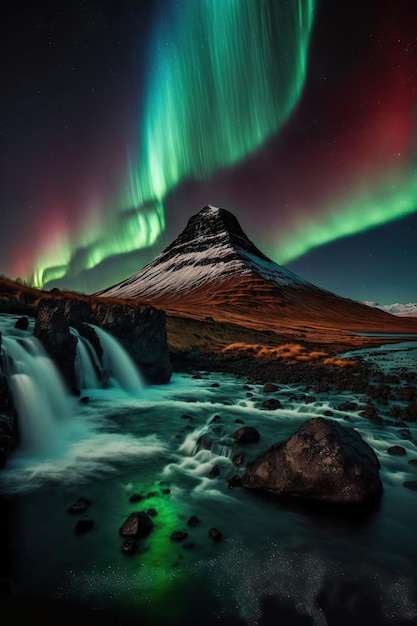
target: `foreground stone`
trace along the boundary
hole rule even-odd
[[[286,441],[275,444],[251,463],[242,478],[242,485],[247,488],[260,490],[280,496],[334,504],[365,504],[376,500],[382,495],[383,489],[379,474],[380,464],[374,451],[353,428],[342,426],[336,422],[321,417],[308,419],[298,431]]]
[[[134,538],[143,537],[147,535],[152,530],[153,526],[153,522],[151,518],[145,512],[141,511],[142,512],[132,512],[122,525],[119,530],[119,535],[123,537]]]

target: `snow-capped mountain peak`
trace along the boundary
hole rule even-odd
[[[222,208],[207,205],[190,218],[186,227],[168,247],[148,265],[122,282],[102,292],[101,295],[127,297],[142,297],[151,298],[167,293],[189,292],[200,288],[206,284],[238,276],[242,277],[255,274],[279,286],[303,287],[310,285],[291,272],[283,268],[264,255],[248,238],[233,214]]]

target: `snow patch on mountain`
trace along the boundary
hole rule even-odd
[[[236,277],[247,277],[257,275],[273,283],[279,287],[315,288],[310,284],[265,256],[247,237],[234,216],[226,210],[208,205],[192,218],[184,230],[162,253],[146,266],[125,280],[101,293],[110,296],[129,297],[142,296],[150,298],[168,293],[172,294],[191,291],[210,283],[214,284],[220,280]]]
[[[406,303],[404,304],[400,303],[396,303],[385,305],[380,305],[374,302],[368,302],[368,301],[363,303],[371,307],[380,309],[390,314],[402,317],[417,317],[417,303]]]

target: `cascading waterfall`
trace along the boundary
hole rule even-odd
[[[40,341],[32,335],[32,328],[26,331],[15,329],[13,316],[0,316],[0,329],[2,336],[0,363],[6,376],[18,417],[18,424],[21,449],[36,455],[59,453],[62,437],[62,429],[68,424],[73,413],[74,400],[67,389],[59,371],[55,364],[47,354]],[[103,387],[120,388],[131,393],[139,393],[144,387],[141,375],[128,354],[116,340],[102,329],[92,326],[96,333],[104,354],[100,359],[91,343],[76,330],[71,328],[71,332],[77,339],[76,373],[80,389],[93,389]]]
[[[41,343],[34,337],[2,337],[2,352],[5,372],[18,416],[19,424],[20,441],[22,449],[38,452],[55,450],[59,445],[59,433],[61,424],[69,418],[71,413],[71,398],[55,365],[47,355]]]
[[[138,369],[126,351],[114,337],[101,328],[91,324],[90,325],[96,333],[103,351],[102,361],[104,378],[106,375],[110,386],[120,387],[125,390],[132,393],[140,392],[144,387],[144,382]]]

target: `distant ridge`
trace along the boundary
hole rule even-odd
[[[313,325],[322,328],[341,328],[347,331],[391,329],[399,327],[399,319],[380,310],[336,295],[313,285],[271,260],[254,245],[244,232],[235,216],[225,209],[207,205],[190,218],[185,228],[171,244],[149,264],[119,283],[99,292],[94,295],[138,299],[164,309],[168,315],[235,323],[258,329],[278,331],[284,328]]]
[[[404,304],[400,303],[396,303],[385,305],[380,305],[374,302],[364,302],[364,304],[372,307],[377,308],[391,314],[402,317],[417,317],[417,303],[406,303]]]

